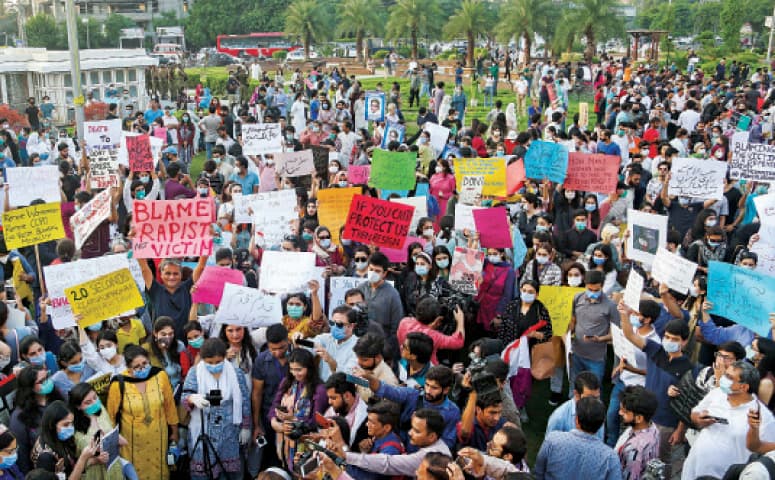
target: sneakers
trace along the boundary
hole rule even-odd
[[[558,405],[561,403],[562,399],[562,394],[559,392],[551,392],[551,395],[549,400],[548,401],[549,405],[553,406],[553,407]]]
[[[522,425],[526,424],[529,422],[529,418],[526,409],[526,407],[523,407],[519,409],[520,417],[520,421]]]

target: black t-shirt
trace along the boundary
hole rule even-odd
[[[743,195],[738,189],[734,188],[730,188],[728,191],[724,192],[724,196],[726,197],[729,204],[729,215],[727,215],[727,226],[734,222],[737,217],[737,205],[743,197]]]
[[[26,115],[27,115],[30,126],[36,129],[39,124],[39,110],[37,106],[32,105],[27,107],[25,111]]]

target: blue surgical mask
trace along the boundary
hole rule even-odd
[[[606,262],[606,258],[602,257],[592,257],[593,263],[598,266],[602,265]]]
[[[543,225],[536,225],[535,230],[537,232],[544,232],[548,231],[548,227]]]
[[[294,318],[292,319],[297,319],[302,317],[304,311],[304,307],[299,305],[288,305],[287,310],[289,317]]]
[[[729,395],[733,393],[732,388],[731,388],[734,382],[725,375],[724,374],[719,381],[719,387],[721,391],[727,395]]]
[[[348,239],[341,239],[341,241],[342,245],[347,246],[351,245],[352,241]]]
[[[64,427],[62,428],[57,431],[57,438],[62,441],[66,441],[73,437],[75,430],[74,426],[70,425],[72,426]]]
[[[577,221],[576,223],[575,221],[575,226],[579,231],[583,231],[586,227],[586,222],[582,221]]]
[[[222,372],[224,368],[224,363],[222,360],[220,363],[214,364],[205,363],[205,367],[208,371],[209,373],[213,374],[217,374]]]
[[[201,336],[194,339],[188,341],[189,346],[193,348],[197,349],[201,348],[204,342],[204,338],[205,337]]]
[[[150,373],[151,369],[151,365],[146,365],[142,370],[138,371],[133,371],[134,375],[135,378],[142,379],[146,379]]]
[[[444,259],[440,260],[436,260],[436,262],[437,266],[441,269],[445,269],[448,268],[449,264],[449,260],[447,259]]]
[[[35,356],[29,357],[28,360],[30,364],[40,366],[45,364],[46,360],[46,356],[45,352]]]
[[[487,258],[489,262],[494,264],[502,262],[501,261],[501,256],[499,255],[488,255]]]
[[[631,314],[630,317],[630,322],[632,326],[636,328],[640,328],[642,325],[642,323],[639,316],[635,314]]]
[[[428,274],[430,269],[426,266],[422,265],[416,265],[415,268],[415,273],[419,276],[423,276]]]
[[[98,415],[103,407],[99,398],[98,397],[95,402],[84,408],[84,412],[89,415]]]
[[[587,290],[586,293],[587,297],[591,299],[596,299],[600,298],[601,294],[601,291],[595,291]]]
[[[526,303],[532,303],[536,300],[536,295],[532,293],[528,293],[522,292],[521,295],[521,300]]]
[[[329,248],[331,245],[331,240],[326,238],[327,239],[321,239],[319,242],[321,247],[325,249]]]
[[[708,240],[707,243],[709,247],[714,248],[715,248],[721,245],[721,242],[716,242]]]
[[[338,340],[343,340],[346,336],[346,332],[345,327],[339,327],[335,325],[331,328],[331,334],[334,339],[340,341]]]
[[[150,177],[148,176],[140,176],[140,181],[145,184],[149,183],[150,179]]]
[[[667,353],[675,353],[681,350],[681,346],[679,342],[669,340],[665,340],[661,343],[664,349]]]
[[[305,232],[303,233],[302,234],[302,238],[303,240],[308,242],[312,240],[313,239],[313,235],[311,233]]]
[[[85,360],[82,359],[79,363],[73,365],[69,365],[67,366],[67,370],[74,373],[79,373],[83,371],[85,367]]]
[[[92,332],[96,332],[100,331],[102,327],[102,323],[100,322],[86,327],[87,330]]]
[[[2,457],[2,463],[0,463],[0,469],[9,469],[14,465],[16,464],[18,458],[18,454],[15,451],[14,453],[8,456],[6,456]]]
[[[144,190],[140,190],[135,194],[135,198],[138,200],[142,200],[146,197],[146,193]]]
[[[348,182],[346,181],[340,181],[337,183],[340,188],[346,188],[348,186]]]
[[[50,394],[53,390],[54,389],[54,385],[53,381],[49,378],[45,379],[40,385],[38,393],[42,395],[46,395]]]
[[[585,210],[590,213],[595,211],[596,210],[596,206],[593,204],[585,204]]]

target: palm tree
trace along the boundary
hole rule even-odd
[[[549,15],[545,12],[552,11],[550,0],[510,0],[503,5],[499,14],[500,22],[496,28],[500,33],[500,39],[507,44],[512,38],[524,40],[526,64],[530,62],[530,55],[533,42],[536,32],[546,38],[546,33],[549,29]]]
[[[596,52],[596,42],[602,35],[620,32],[623,28],[623,20],[616,10],[616,0],[576,0],[567,7],[565,21],[568,27],[585,38],[586,46],[584,55],[587,62],[591,62]]]
[[[328,31],[327,12],[316,0],[296,0],[288,7],[285,18],[285,33],[300,37],[305,51],[305,59],[309,59],[310,48],[313,41],[320,41],[324,39]]]
[[[357,61],[363,61],[363,47],[364,37],[369,34],[376,34],[381,28],[381,20],[379,14],[380,5],[377,4],[376,0],[344,0],[339,7],[339,31],[340,35],[351,34],[355,35]]]
[[[482,0],[463,0],[460,9],[449,19],[444,28],[445,35],[450,39],[462,34],[466,36],[467,41],[466,58],[466,66],[472,66],[474,62],[474,58],[475,38],[481,34],[486,34],[491,28],[493,18],[487,4]]]
[[[389,38],[394,39],[409,36],[411,43],[411,55],[413,59],[418,59],[418,37],[422,32],[429,36],[436,31],[436,22],[441,16],[441,12],[438,5],[437,0],[397,0],[395,4],[390,9],[390,15],[387,24],[387,33]]]

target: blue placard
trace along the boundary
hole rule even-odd
[[[541,180],[547,178],[553,182],[558,183],[564,182],[567,173],[568,161],[568,149],[563,145],[552,142],[533,140],[530,144],[524,159],[527,178]]]
[[[406,198],[408,195],[409,191],[407,190],[392,190],[382,189],[384,190],[380,190],[380,198],[384,200],[388,200],[389,196],[394,193],[399,195],[402,198]]]
[[[514,268],[516,269],[520,268],[522,264],[527,253],[527,248],[522,237],[520,230],[517,228],[512,228],[513,257],[514,263]]]
[[[707,286],[708,300],[714,304],[711,313],[730,319],[760,335],[768,337],[772,327],[769,321],[769,314],[775,311],[775,277],[752,270],[735,266],[727,263],[712,261],[709,265],[709,272]]]

